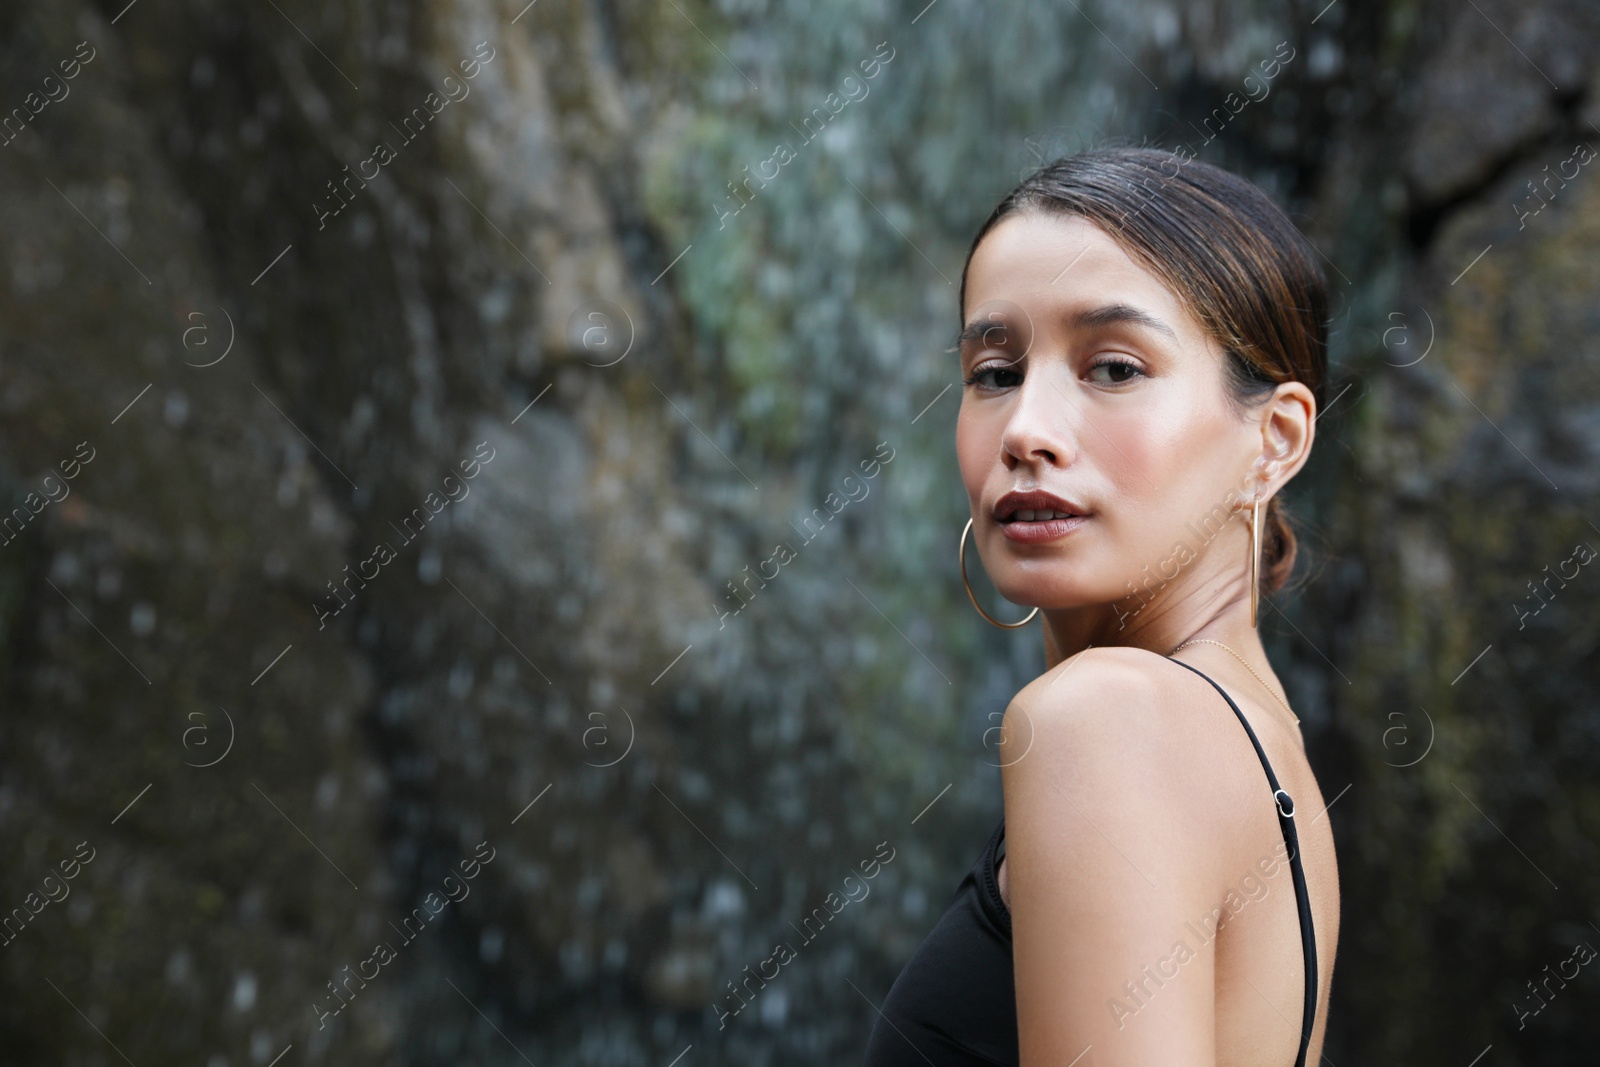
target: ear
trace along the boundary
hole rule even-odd
[[[1261,440],[1260,452],[1255,461],[1262,499],[1269,499],[1301,469],[1309,458],[1315,434],[1315,398],[1305,383],[1295,381],[1279,384],[1272,396],[1260,409],[1258,417]]]

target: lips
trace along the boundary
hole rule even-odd
[[[992,514],[995,521],[1005,524],[1020,522],[1041,522],[1057,519],[1066,519],[1087,516],[1087,509],[1081,505],[1046,491],[1006,492],[995,504]]]

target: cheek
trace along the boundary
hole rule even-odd
[[[1189,519],[1188,506],[1195,489],[1197,465],[1208,448],[1207,420],[1188,404],[1160,404],[1123,411],[1095,413],[1094,426],[1082,439],[1086,450],[1092,449],[1093,466],[1100,472],[1109,495],[1104,502],[1111,523],[1131,546],[1171,540],[1170,531]]]
[[[1097,419],[1094,429],[1084,437],[1084,445],[1095,447],[1097,466],[1109,473],[1116,473],[1118,484],[1125,484],[1130,478],[1137,481],[1152,474],[1152,466],[1159,463],[1161,445],[1155,436],[1161,432],[1162,420],[1146,412],[1129,412]]]
[[[1228,436],[1229,427],[1222,409],[1224,397],[1211,395],[1203,381],[1170,381],[1149,403],[1126,413],[1107,434],[1116,436],[1118,447],[1126,457],[1116,457],[1163,486],[1193,470],[1205,455],[1215,452],[1219,442]]]
[[[1093,464],[1114,492],[1126,502],[1140,501],[1164,495],[1164,455],[1172,442],[1165,440],[1164,421],[1153,412],[1130,410],[1095,416],[1093,426],[1081,439],[1082,446],[1093,458]]]
[[[998,437],[972,407],[964,403],[958,414],[956,430],[956,451],[962,478],[969,495],[975,500],[981,493],[983,483],[998,449]]]

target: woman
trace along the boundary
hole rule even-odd
[[[1010,702],[1000,736],[1004,818],[949,908],[891,987],[870,1035],[867,1066],[1017,1064],[1027,1067],[1285,1067],[1319,1060],[1339,922],[1337,871],[1329,820],[1298,727],[1256,632],[1258,592],[1280,589],[1292,570],[1296,545],[1277,494],[1309,457],[1326,374],[1326,293],[1316,252],[1259,189],[1224,170],[1164,151],[1114,147],[1056,161],[1017,186],[977,232],[961,284],[959,463],[973,515],[967,526],[985,569],[1004,597],[1036,608],[1016,626],[1042,614],[1047,670]]]

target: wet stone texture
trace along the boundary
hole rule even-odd
[[[966,505],[953,456],[955,287],[971,232],[1019,175],[1046,157],[1108,139],[1191,146],[1271,189],[1328,257],[1336,368],[1314,458],[1288,495],[1303,530],[1303,580],[1264,611],[1263,634],[1301,719],[1338,835],[1345,912],[1327,1050],[1332,1061],[1466,1064],[1492,1041],[1497,1064],[1571,1062],[1600,1035],[1576,988],[1517,1033],[1524,981],[1596,933],[1597,577],[1576,546],[1600,547],[1600,231],[1600,75],[1600,15],[1584,2],[1374,3],[1095,7],[999,12],[974,0],[895,5],[331,2],[136,4],[13,4],[0,11],[0,234],[0,492],[14,509],[0,546],[0,909],[13,916],[0,951],[0,1043],[6,1063],[669,1064],[807,1064],[857,1061],[881,999],[1001,813],[993,731],[1009,696],[1042,667],[1036,631],[994,632],[971,612],[954,567]],[[863,899],[808,941],[794,927],[885,841],[895,850]],[[1282,41],[1295,58],[1212,138],[1205,120]],[[727,991],[783,940],[796,957],[737,1015]]]

